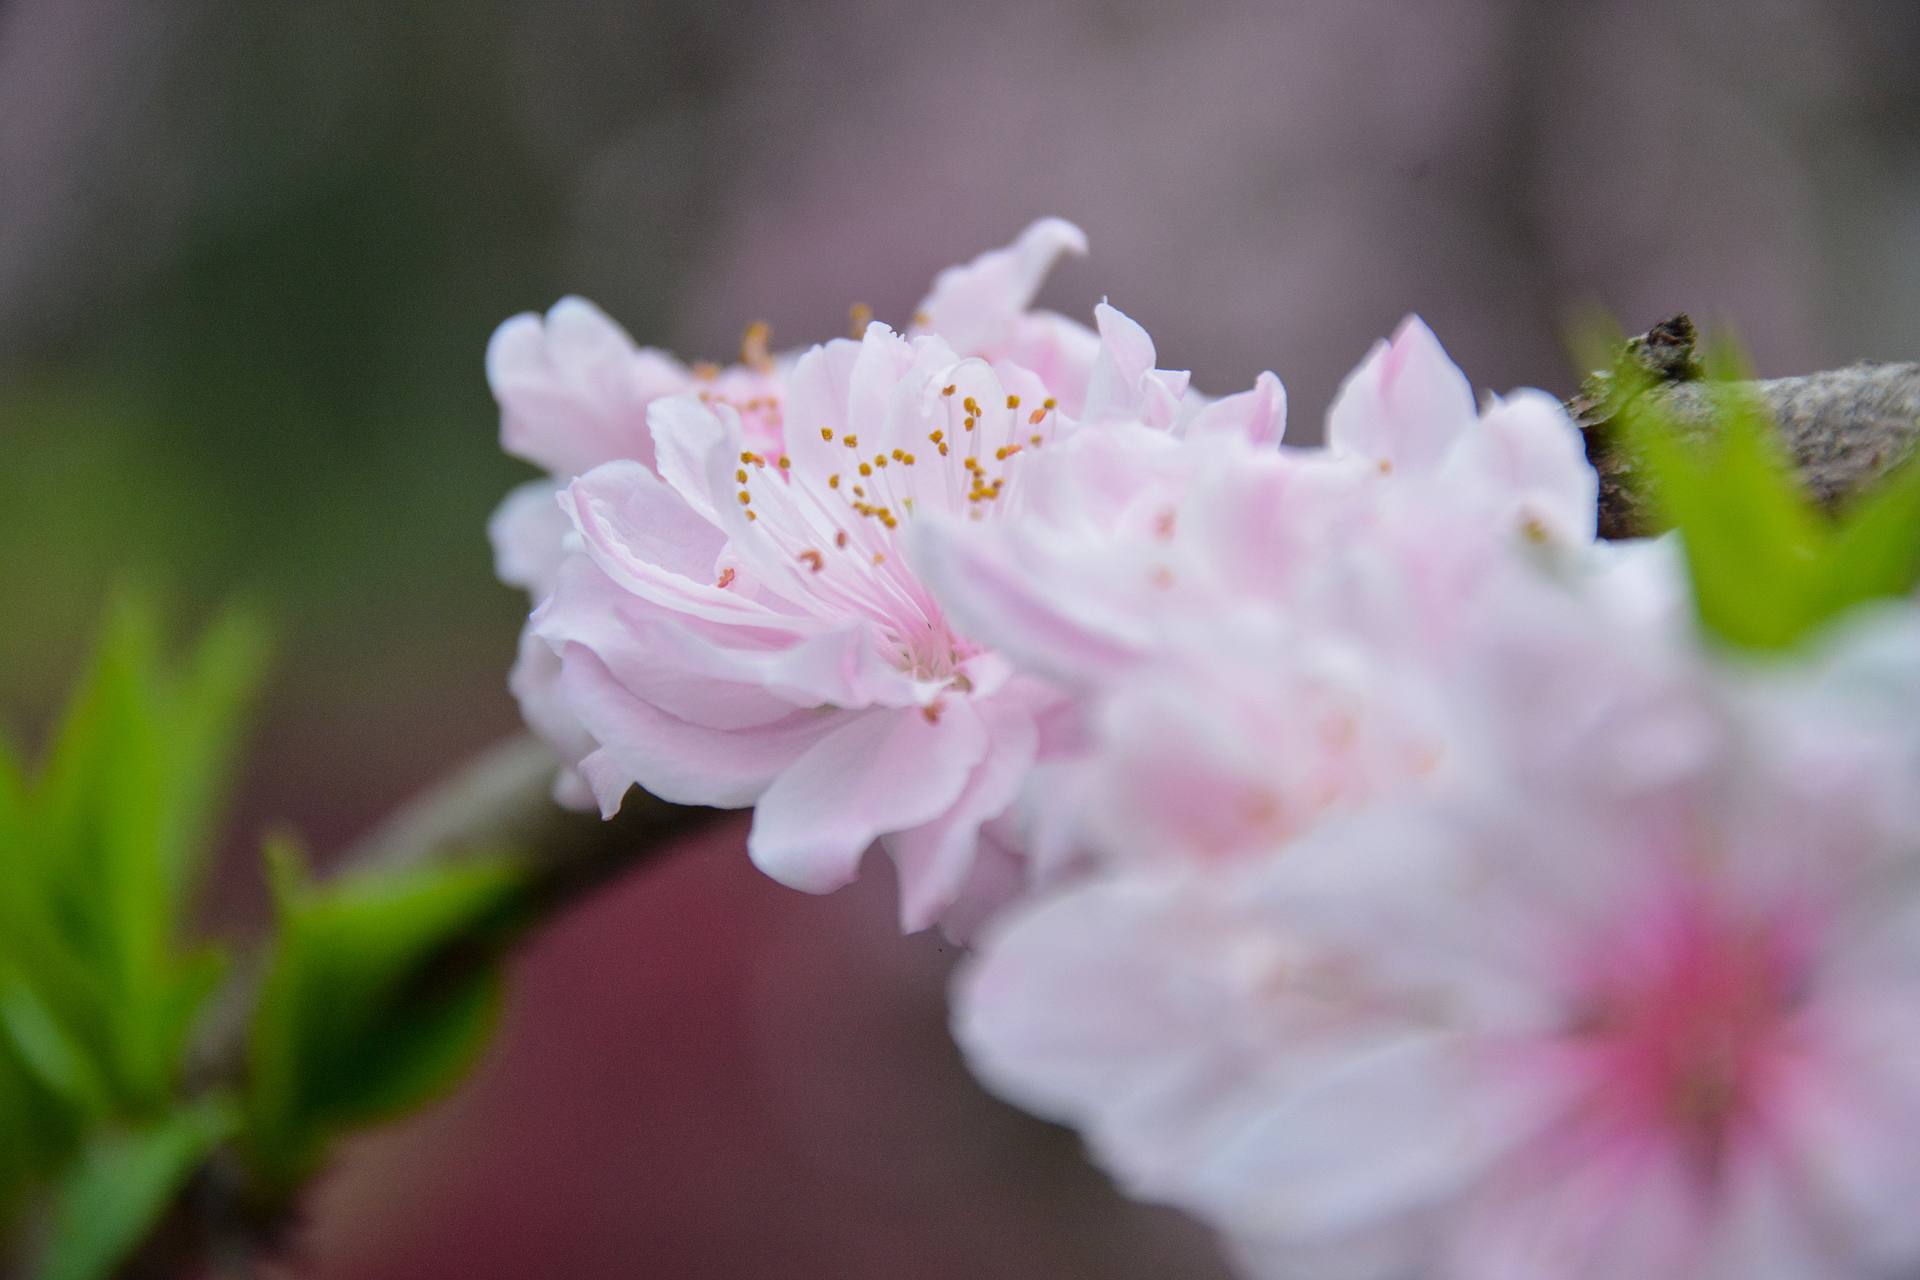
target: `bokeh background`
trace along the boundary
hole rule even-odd
[[[1568,324],[1595,309],[1635,331],[1678,309],[1730,323],[1766,374],[1920,354],[1920,15],[1915,0],[1305,0],[1212,4],[1101,0],[899,6],[870,0],[309,0],[0,0],[0,723],[30,739],[56,702],[114,582],[157,589],[185,624],[238,597],[274,620],[280,649],[208,927],[256,931],[264,898],[253,852],[260,831],[286,824],[324,852],[516,724],[503,684],[523,603],[491,580],[483,520],[524,469],[499,455],[480,357],[496,322],[574,291],[594,297],[642,340],[725,359],[747,320],[768,319],[781,346],[838,334],[854,301],[903,320],[936,268],[1004,241],[1035,214],[1063,213],[1090,231],[1094,254],[1057,272],[1044,300],[1080,316],[1104,293],[1151,328],[1167,364],[1222,392],[1272,366],[1291,388],[1296,439],[1309,437],[1338,378],[1407,310],[1424,313],[1479,386],[1569,389]],[[294,1277],[1209,1277],[1223,1274],[1203,1236],[1171,1215],[1124,1205],[1058,1132],[1002,1109],[973,1088],[944,1038],[942,986],[953,956],[934,939],[895,939],[883,869],[840,898],[811,900],[755,878],[735,824],[639,874],[551,930],[517,963],[503,1040],[470,1085],[439,1108],[355,1144],[311,1200]]]

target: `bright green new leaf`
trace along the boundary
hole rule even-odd
[[[1828,571],[1822,580],[1822,607],[1830,617],[1866,601],[1909,595],[1920,582],[1920,463],[1910,462],[1843,512],[1834,532],[1826,563]]]
[[[1910,466],[1834,518],[1820,511],[1801,489],[1793,466],[1764,412],[1723,386],[1718,397],[1720,430],[1705,444],[1694,444],[1643,402],[1629,409],[1631,440],[1648,465],[1654,499],[1680,536],[1700,622],[1707,632],[1731,647],[1759,653],[1789,650],[1850,609],[1870,601],[1910,594],[1920,580],[1920,468]],[[1714,362],[1734,368],[1726,356]]]
[[[359,873],[328,885],[307,884],[295,854],[284,848],[271,851],[280,922],[251,1035],[245,1138],[258,1170],[271,1185],[290,1186],[310,1171],[334,1135],[399,1113],[451,1086],[483,1046],[498,1004],[498,948],[517,915],[523,876],[511,861],[494,860]]]
[[[15,1057],[40,1087],[78,1114],[95,1119],[110,1114],[112,1107],[111,1089],[92,1056],[78,1044],[26,978],[17,972],[0,973],[0,1034]]]
[[[102,1280],[114,1274],[131,1249],[145,1236],[188,1177],[206,1156],[235,1130],[235,1114],[230,1102],[209,1100],[175,1111],[153,1124],[128,1131],[104,1134],[90,1143],[58,1185],[49,1237],[36,1272],[40,1280]]]
[[[258,628],[235,615],[215,624],[189,659],[177,668],[163,661],[151,610],[127,601],[111,613],[89,674],[76,691],[40,775],[21,795],[6,857],[12,880],[0,915],[9,931],[8,946],[55,1018],[98,1065],[114,1101],[134,1113],[164,1105],[178,1070],[190,1022],[218,974],[216,959],[182,950],[186,919],[233,760],[239,713],[258,676],[264,646]]]
[[[241,705],[258,676],[262,647],[258,629],[236,616],[216,624],[183,663],[165,662],[151,612],[137,603],[125,601],[110,614],[88,671],[78,683],[40,768],[28,769],[9,744],[0,740],[0,1136],[0,1234],[5,1232],[29,1197],[38,1194],[92,1134],[135,1132],[176,1105],[190,1030],[225,967],[221,953],[184,944],[191,899],[231,768]],[[149,1148],[129,1139],[124,1151],[137,1156]]]
[[[79,1131],[75,1116],[61,1099],[47,1092],[37,1073],[22,1062],[12,1044],[0,1038],[0,1133],[6,1136],[0,1144],[0,1240],[8,1237],[30,1192],[49,1169],[53,1168],[73,1150]]]

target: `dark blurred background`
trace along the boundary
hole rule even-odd
[[[945,4],[468,0],[278,4],[229,0],[0,0],[0,692],[0,722],[30,737],[58,699],[113,582],[148,584],[187,622],[240,597],[277,623],[280,655],[209,923],[244,932],[259,926],[258,832],[285,823],[326,851],[517,722],[502,682],[524,603],[492,582],[483,521],[523,469],[498,454],[480,357],[497,321],[575,290],[597,299],[641,340],[725,359],[748,319],[769,319],[782,346],[837,334],[853,301],[901,321],[938,267],[1004,241],[1036,214],[1063,213],[1089,230],[1094,255],[1057,272],[1044,300],[1079,316],[1104,292],[1156,334],[1164,363],[1221,392],[1272,366],[1291,388],[1297,438],[1309,438],[1338,379],[1407,310],[1423,312],[1479,386],[1571,388],[1565,333],[1588,310],[1637,330],[1678,309],[1730,323],[1766,374],[1920,353],[1920,13],[1916,0],[1339,0],[1177,6],[1134,0]],[[502,1044],[463,1093],[418,1120],[358,1143],[313,1200],[297,1275],[321,1277],[1214,1276],[1204,1238],[1169,1216],[1122,1206],[1063,1136],[993,1105],[972,1088],[944,1039],[940,944],[894,939],[885,878],[825,902],[775,889],[746,868],[738,825],[623,885],[554,930],[519,963]]]

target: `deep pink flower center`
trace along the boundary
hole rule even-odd
[[[1708,904],[1688,901],[1675,906],[1663,917],[1639,921],[1626,946],[1597,959],[1587,1005],[1574,1030],[1596,1053],[1598,1109],[1633,1134],[1665,1137],[1705,1176],[1714,1174],[1741,1128],[1762,1116],[1787,1047],[1788,1031],[1800,998],[1802,966],[1790,930],[1775,922],[1734,921]]]

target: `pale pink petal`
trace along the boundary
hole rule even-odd
[[[1033,372],[1057,402],[1062,413],[1077,420],[1083,414],[1087,388],[1100,346],[1098,335],[1084,324],[1052,312],[1030,311],[1016,319],[1011,336],[996,357]]]
[[[1010,340],[1014,323],[1032,301],[1047,273],[1062,253],[1085,255],[1088,246],[1085,234],[1076,225],[1054,216],[1031,223],[1010,246],[986,252],[968,263],[947,268],[935,278],[930,292],[916,310],[923,327],[941,335],[960,352],[995,355]]]
[[[488,534],[494,550],[496,575],[505,584],[524,588],[537,599],[552,591],[573,525],[558,503],[559,486],[549,478],[526,482],[510,491],[488,521]]]
[[[1590,543],[1595,536],[1599,479],[1586,457],[1580,433],[1557,399],[1541,391],[1524,390],[1493,402],[1477,424],[1462,435],[1442,466],[1441,481],[1455,483],[1479,493],[1532,539],[1570,545]]]
[[[751,625],[777,626],[782,619],[766,606],[719,585],[717,567],[725,535],[682,500],[679,492],[637,463],[614,463],[598,468],[570,486],[561,499],[581,537],[586,553],[609,578],[639,597],[693,617]]]
[[[653,794],[674,803],[735,807],[753,803],[777,776],[819,741],[858,713],[798,709],[778,722],[736,731],[718,730],[689,723],[635,698],[609,672],[597,656],[582,646],[569,646],[561,655],[563,696],[609,764]],[[604,812],[618,808],[618,799],[595,784]]]
[[[625,457],[650,465],[653,451],[646,424],[646,408],[652,398],[686,389],[692,379],[684,368],[662,353],[637,349],[624,331],[590,303],[570,296],[556,304],[544,318],[529,313],[511,318],[496,329],[487,352],[487,377],[502,410],[502,447],[563,477],[579,474],[603,462]]]
[[[894,685],[908,684],[874,655],[867,631],[853,622],[800,634],[773,628],[708,621],[671,610],[627,592],[584,557],[574,557],[564,567],[555,594],[534,616],[536,632],[557,652],[573,644],[592,651],[628,692],[672,716],[715,729],[745,729],[784,719],[797,707],[864,705],[872,686],[890,674]]]
[[[1742,1154],[1723,1193],[1706,1259],[1698,1266],[1674,1273],[1672,1280],[1827,1280],[1837,1277],[1881,1277],[1911,1274],[1915,1255],[1912,1184],[1897,1206],[1889,1204],[1870,1227],[1898,1227],[1905,1235],[1894,1251],[1882,1251],[1888,1240],[1855,1235],[1858,1224],[1828,1218],[1821,1204],[1808,1198],[1813,1189],[1784,1153],[1754,1151]],[[1817,1148],[1807,1152],[1817,1158]]]
[[[1238,1127],[1193,1171],[1181,1201],[1219,1214],[1236,1228],[1305,1239],[1362,1233],[1373,1223],[1393,1220],[1461,1197],[1564,1102],[1550,1092],[1489,1088],[1488,1074],[1459,1035],[1411,1026],[1399,1031],[1300,1037],[1300,1042],[1275,1054],[1275,1068],[1260,1106],[1247,1108]]]
[[[716,450],[737,451],[738,432],[730,433],[716,410],[692,395],[661,398],[650,406],[647,416],[658,474],[689,509],[716,526],[720,523],[715,501],[723,496],[715,493],[710,477],[709,458]]]
[[[843,467],[847,451],[843,442],[850,429],[848,407],[852,377],[865,345],[864,341],[837,339],[807,351],[796,361],[787,390],[785,446],[797,466],[813,474],[829,474]]]
[[[1127,619],[1082,612],[1051,590],[1045,576],[1032,572],[1032,563],[989,527],[923,518],[915,524],[910,545],[918,574],[962,629],[991,643],[1033,672],[1071,684],[1104,678],[1124,669],[1139,657],[1138,626]]]
[[[1709,1219],[1697,1184],[1670,1149],[1659,1143],[1626,1140],[1581,1151],[1575,1159],[1525,1158],[1504,1171],[1484,1188],[1445,1245],[1443,1278],[1456,1280],[1706,1280]]]
[[[953,1030],[976,1075],[995,1093],[1038,1115],[1079,1126],[1108,1169],[1137,1191],[1160,1197],[1181,1186],[1181,1176],[1220,1129],[1258,1094],[1261,1035],[1248,1014],[1244,970],[1258,980],[1260,949],[1250,946],[1241,965],[1219,963],[1248,938],[1246,926],[1210,894],[1187,894],[1179,873],[1155,872],[1096,878],[1016,907],[989,925],[974,956],[955,977]]]
[[[1090,375],[1083,416],[1087,421],[1136,420],[1156,428],[1172,427],[1189,380],[1189,373],[1155,369],[1156,348],[1144,328],[1116,308],[1103,302],[1094,309],[1102,347]]]
[[[583,757],[573,769],[563,772],[555,785],[555,797],[563,806],[586,809],[598,808],[603,819],[610,819],[618,813],[628,792],[637,784],[634,776],[608,750],[596,748]]]
[[[1270,372],[1262,372],[1252,389],[1224,397],[1202,407],[1185,426],[1184,436],[1192,440],[1222,438],[1241,440],[1254,445],[1267,446],[1279,444],[1284,436],[1287,410],[1286,392],[1278,377]]]
[[[970,947],[982,928],[1029,888],[1031,879],[1028,859],[1014,824],[1005,816],[980,828],[972,864],[959,892],[939,917],[940,932],[952,945]]]
[[[555,798],[569,808],[592,808],[593,798],[574,769],[596,746],[566,701],[561,685],[561,660],[530,624],[522,631],[516,660],[509,675],[509,687],[529,728],[555,751],[564,764],[555,782]]]
[[[935,716],[916,709],[880,709],[835,715],[836,727],[788,765],[758,800],[748,851],[759,868],[780,882],[808,892],[826,893],[853,880],[863,853],[880,836],[931,822],[955,803],[988,749],[987,727],[965,699],[953,699]]]
[[[982,825],[1005,812],[1025,781],[1036,754],[1038,734],[1032,713],[1018,692],[993,698],[975,699],[972,704],[986,728],[988,742],[985,757],[968,778],[965,788],[947,811],[930,822],[886,836],[882,843],[897,864],[901,895],[901,921],[903,932],[916,932],[941,919],[960,898],[970,879]]]
[[[1379,343],[1343,384],[1329,412],[1326,441],[1331,452],[1362,457],[1388,470],[1425,471],[1435,466],[1457,439],[1473,427],[1478,418],[1470,385],[1423,322],[1410,315],[1389,342]]]

